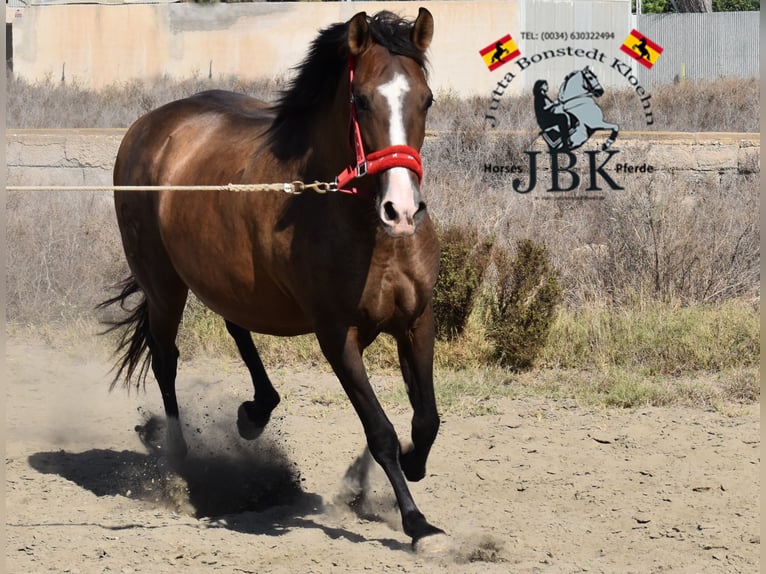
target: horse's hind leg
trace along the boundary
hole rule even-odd
[[[249,440],[255,439],[260,435],[270,418],[271,413],[280,402],[280,398],[269,379],[259,355],[254,345],[249,331],[229,321],[226,321],[227,330],[236,342],[239,352],[249,371],[252,379],[254,390],[254,400],[245,402],[239,407],[237,425],[240,436]]]
[[[145,339],[151,359],[151,367],[160,389],[167,421],[166,445],[168,457],[174,463],[182,461],[188,451],[181,429],[175,386],[178,357],[178,351],[175,342],[188,294],[188,288],[177,274],[164,247],[157,222],[155,197],[146,192],[115,192],[115,208],[126,257],[135,282],[144,293],[145,323],[139,336]],[[128,174],[119,174],[119,160],[115,167],[115,184],[134,183],[134,178]]]
[[[181,429],[180,418],[175,386],[179,353],[175,341],[182,315],[188,291],[185,286],[177,292],[176,298],[164,297],[164,305],[152,304],[151,298],[147,296],[148,310],[148,331],[147,341],[151,355],[151,367],[160,388],[167,422],[166,441],[167,455],[172,463],[180,463],[186,456],[188,449]]]

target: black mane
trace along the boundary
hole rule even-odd
[[[276,117],[269,131],[268,140],[278,157],[285,159],[302,155],[307,150],[309,143],[305,137],[305,127],[315,114],[325,112],[330,106],[339,83],[347,72],[349,52],[347,35],[348,23],[335,23],[322,30],[311,44],[307,55],[301,64],[295,67],[296,73],[287,89],[283,91],[273,107]],[[385,47],[393,54],[413,58],[425,72],[427,61],[425,55],[412,43],[411,34],[413,23],[386,10],[367,18],[370,33],[375,43]]]

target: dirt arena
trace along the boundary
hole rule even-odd
[[[192,454],[178,477],[168,473],[162,457],[141,442],[136,426],[151,444],[161,409],[158,389],[148,383],[146,391],[109,390],[109,362],[102,354],[88,360],[82,346],[62,347],[12,335],[7,342],[6,379],[6,564],[8,572],[122,573],[207,572],[247,573],[470,572],[490,573],[655,572],[713,573],[758,572],[760,548],[760,416],[758,404],[724,413],[683,408],[649,408],[631,411],[591,409],[569,402],[538,399],[504,400],[495,404],[497,414],[466,418],[445,414],[424,481],[411,485],[415,499],[430,521],[450,533],[450,546],[436,554],[415,554],[401,529],[393,495],[379,468],[374,467],[362,498],[345,474],[364,448],[361,425],[349,406],[332,398],[340,386],[324,365],[307,372],[274,371],[273,380],[284,399],[265,434],[252,443],[238,438],[235,410],[252,393],[244,368],[234,361],[181,363],[177,390]],[[401,435],[408,435],[409,410],[390,406],[389,413]]]

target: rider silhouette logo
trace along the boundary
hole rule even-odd
[[[499,67],[511,61],[520,55],[520,51],[511,36],[507,34],[503,37],[479,51],[482,58],[490,71],[493,71]]]
[[[625,40],[620,49],[643,65],[648,69],[651,69],[663,51],[662,47],[655,43],[645,36],[633,29]]]
[[[541,131],[540,134],[552,151],[567,151],[579,148],[598,130],[612,130],[609,138],[602,144],[601,149],[606,150],[613,144],[618,134],[619,126],[604,121],[603,112],[594,99],[603,95],[604,91],[595,73],[586,65],[583,69],[574,71],[566,75],[558,92],[556,100],[552,100],[548,95],[548,81],[543,79],[536,81],[533,88],[535,116]]]

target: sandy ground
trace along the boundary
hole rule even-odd
[[[595,410],[551,399],[499,401],[496,414],[467,418],[446,414],[424,480],[411,486],[417,502],[430,521],[450,533],[451,548],[434,556],[414,553],[401,529],[391,490],[376,467],[364,501],[350,507],[344,475],[364,447],[361,427],[351,408],[332,398],[339,385],[324,367],[303,373],[275,372],[272,377],[284,400],[266,433],[251,443],[237,437],[236,407],[251,394],[244,369],[233,361],[183,363],[178,378],[179,397],[192,453],[179,477],[169,473],[163,458],[140,442],[136,425],[149,432],[161,411],[157,387],[147,384],[146,392],[108,391],[110,363],[102,357],[87,360],[82,352],[11,337],[7,344],[6,561],[8,572],[133,573],[194,572],[266,573],[365,572],[531,573],[536,572],[757,572],[759,568],[760,415],[755,405],[733,415],[682,408],[648,408],[635,411]],[[389,413],[401,435],[408,434],[408,409],[390,406]]]

